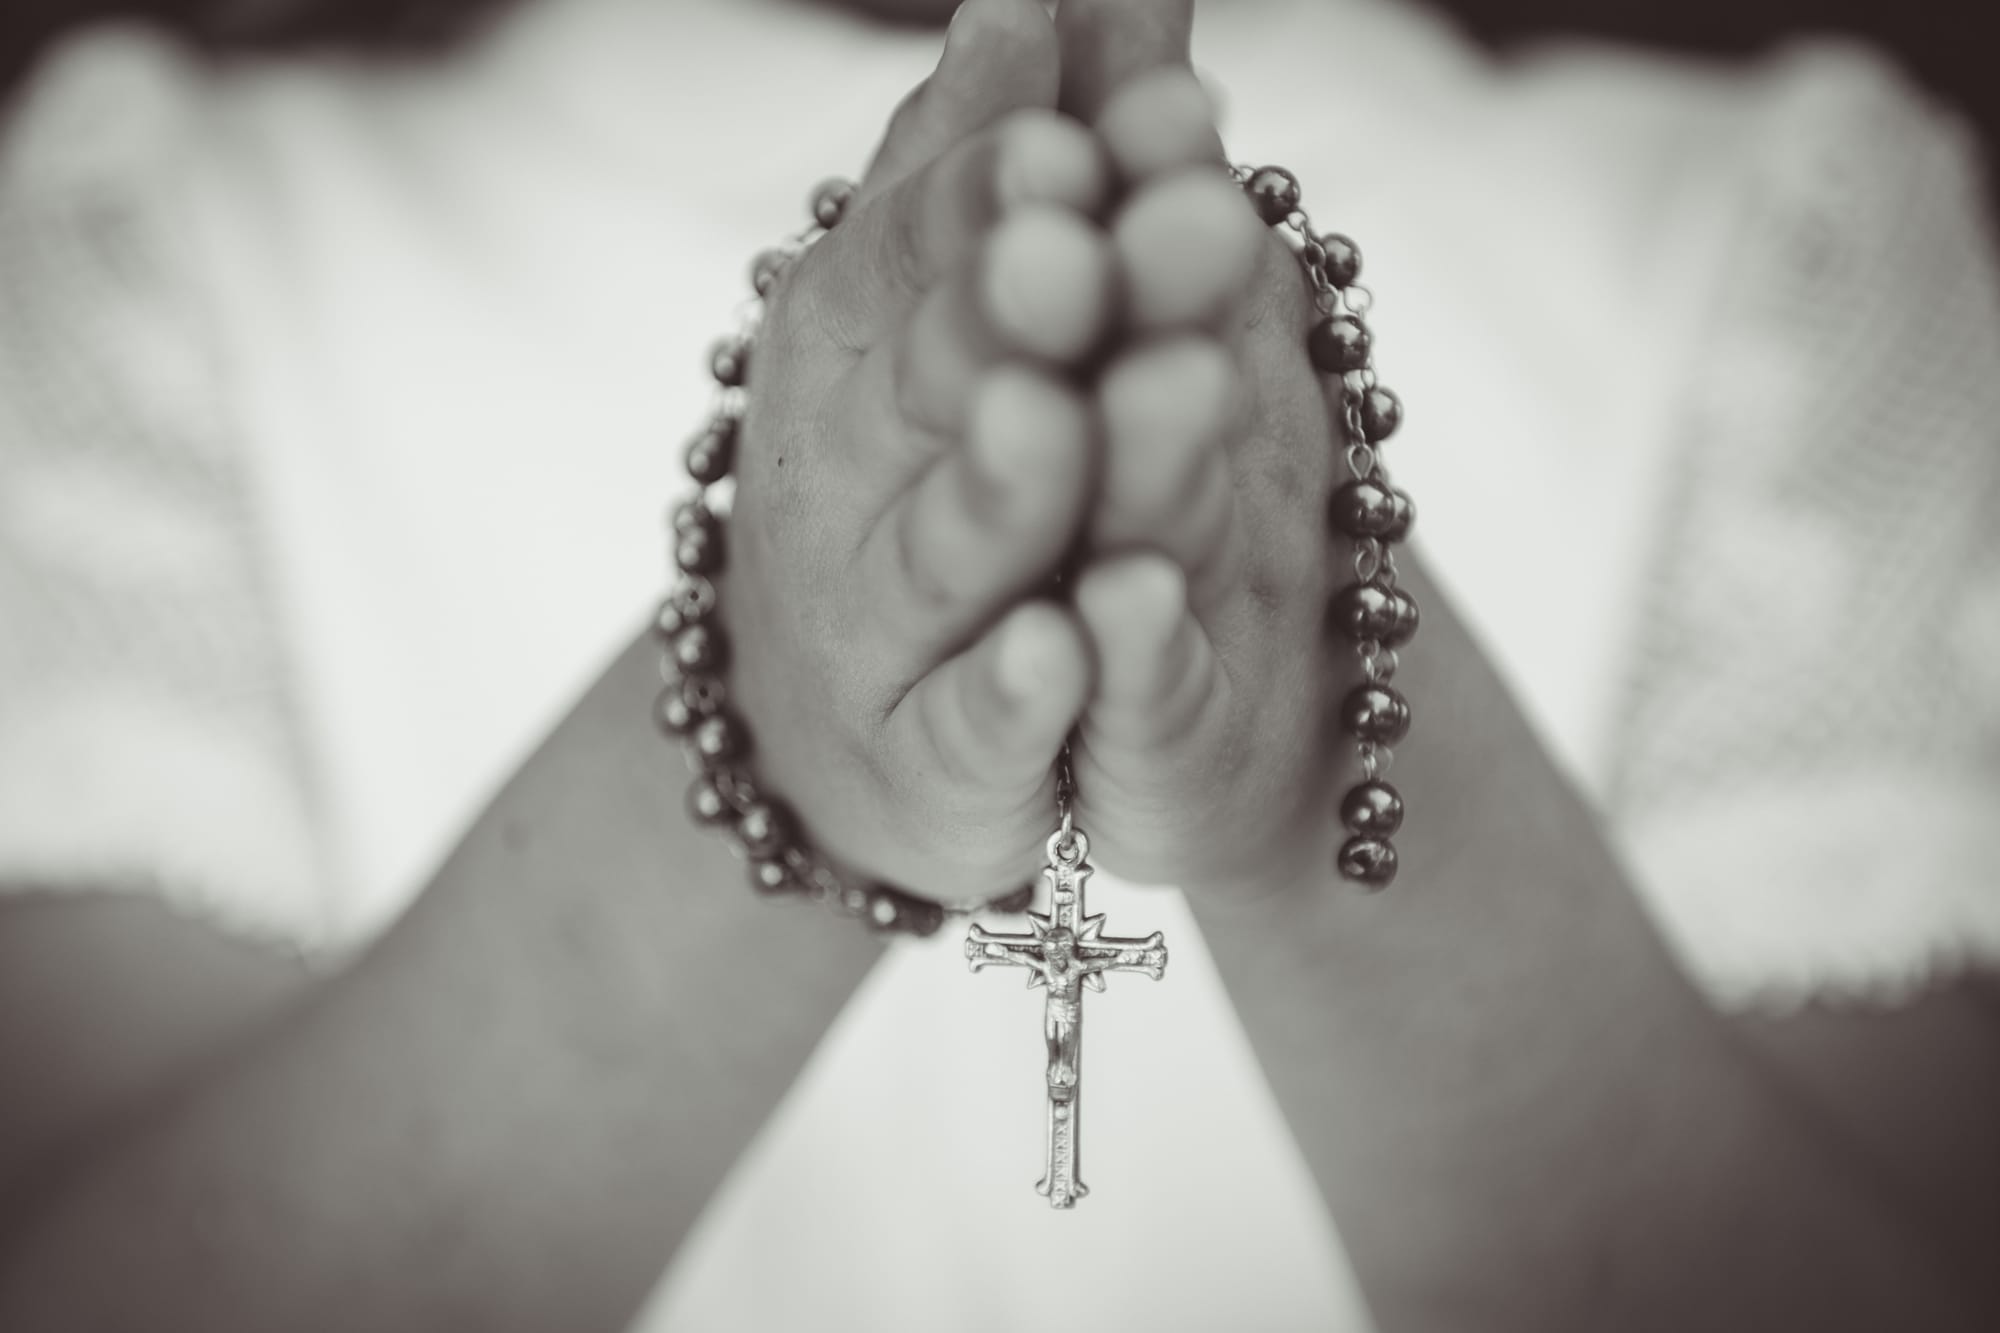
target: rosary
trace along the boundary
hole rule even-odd
[[[750,268],[754,293],[737,334],[716,344],[709,360],[719,396],[710,422],[686,449],[685,464],[699,491],[672,514],[670,542],[676,579],[657,616],[664,685],[654,716],[664,733],[683,742],[697,776],[688,793],[688,812],[697,824],[728,833],[748,863],[751,886],[762,894],[813,899],[882,931],[928,937],[950,916],[1023,911],[1033,898],[1033,885],[992,901],[949,905],[883,883],[852,883],[812,850],[788,807],[758,786],[748,766],[750,739],[746,724],[727,704],[728,643],[716,618],[716,575],[724,567],[726,507],[718,507],[716,491],[730,476],[747,399],[751,348],[764,303],[796,258],[839,223],[854,197],[851,183],[828,180],[811,196],[812,225],[785,246],[760,252]],[[1302,207],[1299,181],[1282,167],[1231,170],[1261,219],[1287,238],[1311,287],[1318,317],[1306,339],[1314,369],[1340,381],[1348,477],[1329,498],[1328,522],[1352,543],[1353,580],[1330,600],[1328,626],[1354,643],[1363,679],[1339,703],[1340,725],[1355,741],[1361,777],[1338,807],[1348,836],[1334,858],[1338,874],[1373,891],[1388,886],[1398,870],[1392,837],[1402,826],[1404,802],[1383,776],[1411,721],[1408,703],[1391,684],[1399,649],[1417,629],[1417,603],[1397,585],[1394,551],[1414,523],[1414,505],[1387,477],[1377,448],[1401,423],[1401,401],[1375,379],[1367,314],[1372,294],[1358,283],[1360,252],[1346,236],[1315,233]],[[998,965],[1025,969],[1028,988],[1043,990],[1047,1089],[1044,1172],[1035,1189],[1056,1209],[1068,1209],[1089,1192],[1079,1175],[1083,988],[1102,992],[1111,971],[1162,977],[1169,957],[1161,933],[1131,939],[1104,935],[1104,918],[1085,911],[1090,841],[1074,817],[1075,787],[1066,747],[1056,769],[1057,827],[1046,842],[1047,911],[1027,913],[1028,933],[996,933],[973,923],[963,948],[972,972]]]

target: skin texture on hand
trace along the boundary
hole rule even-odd
[[[1055,115],[1056,34],[1033,0],[973,0],[956,17],[937,74],[901,108],[848,217],[805,255],[774,293],[753,359],[722,608],[736,652],[730,684],[756,735],[762,776],[796,805],[816,843],[850,867],[946,898],[1007,891],[1031,873],[1053,811],[1052,761],[1086,698],[1091,670],[1079,627],[1067,609],[1038,596],[1075,540],[1097,464],[1088,402],[1072,382],[1074,369],[1096,346],[1112,309],[1110,244],[1095,219],[1109,191],[1105,161],[1087,130]]]
[[[1073,726],[1080,812],[1110,869],[1206,891],[1258,882],[1303,839],[1323,801],[1321,764],[1332,661],[1320,628],[1334,560],[1322,516],[1334,459],[1328,408],[1303,348],[1310,302],[1297,264],[1226,177],[1208,100],[1185,63],[1191,4],[1072,0],[1052,22],[1031,0],[973,0],[956,17],[938,73],[900,110],[854,209],[775,292],[753,366],[723,611],[737,651],[732,683],[757,735],[763,774],[798,807],[814,840],[847,865],[944,898],[1007,890],[1031,872],[1053,816],[1052,766]]]

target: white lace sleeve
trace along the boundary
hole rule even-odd
[[[1671,511],[1646,599],[1612,805],[1635,870],[1671,941],[1720,1003],[1784,1008],[1808,999],[1894,1003],[1946,974],[2000,960],[2000,283],[1971,141],[1870,58],[1844,49],[1803,53],[1778,82],[1770,133],[1742,182],[1747,207],[1713,314],[1680,445]]]
[[[172,47],[135,30],[90,33],[53,58],[29,88],[0,140],[0,887],[16,891],[150,892],[232,931],[308,949],[319,939],[325,910],[306,785],[276,629],[259,576],[259,538],[243,452],[230,426],[189,238],[175,209],[174,184],[197,105],[194,73]]]

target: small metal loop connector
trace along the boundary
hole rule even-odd
[[[1051,835],[1046,844],[1045,849],[1051,865],[1073,868],[1087,860],[1090,846],[1088,834],[1066,821],[1066,827]]]
[[[1066,743],[1058,759],[1055,780],[1055,798],[1060,826],[1050,847],[1059,845],[1066,848],[1072,846],[1077,836],[1074,817],[1074,803],[1075,785],[1070,748]]]
[[[1382,647],[1378,642],[1370,640],[1368,644],[1374,648],[1374,652],[1363,652],[1361,656],[1363,675],[1370,683],[1384,684],[1392,679],[1399,665],[1399,657],[1395,650]]]
[[[1356,581],[1362,583],[1372,582],[1383,569],[1385,558],[1385,547],[1375,538],[1356,538],[1352,567]]]
[[[1372,309],[1374,297],[1371,289],[1364,285],[1355,282],[1342,290],[1347,312],[1358,317],[1365,315]]]
[[[1379,465],[1376,452],[1373,447],[1357,439],[1347,447],[1345,456],[1349,470],[1355,479],[1367,479],[1374,475]]]
[[[1393,761],[1393,752],[1387,747],[1371,741],[1363,741],[1356,747],[1364,780],[1373,781],[1387,774]]]

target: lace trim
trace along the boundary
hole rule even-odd
[[[145,893],[233,935],[308,950],[328,941],[327,904],[308,776],[262,565],[255,497],[196,275],[198,252],[175,191],[198,127],[193,71],[177,48],[140,28],[106,28],[75,38],[41,65],[0,145],[0,623],[0,891]]]
[[[1893,1003],[1934,981],[1995,958],[2000,919],[2000,773],[2000,544],[1992,521],[2000,491],[2000,293],[1976,162],[1965,136],[1873,57],[1848,48],[1817,48],[1791,56],[1765,140],[1745,158],[1742,216],[1677,433],[1669,514],[1643,600],[1609,806],[1642,869],[1646,891],[1689,966],[1726,1005],[1793,1006],[1814,995],[1846,1002]]]
[[[1623,845],[1655,915],[1686,965],[1716,1000],[1727,1008],[1786,1012],[1811,1001],[1867,1007],[1899,1005],[1932,985],[2000,963],[2000,774],[1966,775],[1961,783],[1928,771],[1853,774],[1839,782],[1803,781],[1799,788],[1728,789],[1631,827]]]

